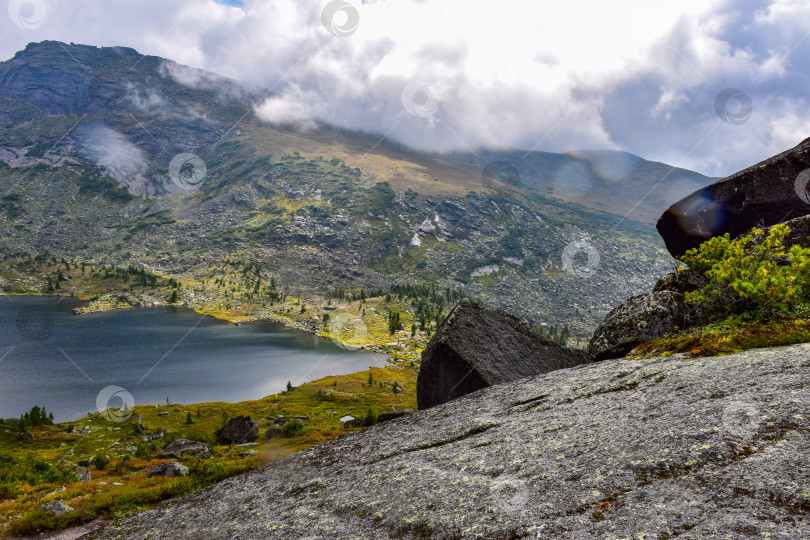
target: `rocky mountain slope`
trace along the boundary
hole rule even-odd
[[[0,66],[0,254],[6,259],[42,253],[125,266],[132,264],[183,279],[197,279],[231,253],[255,261],[277,278],[284,291],[305,296],[336,288],[384,288],[399,282],[428,282],[455,289],[525,316],[531,323],[569,324],[572,334],[585,339],[608,309],[632,294],[645,290],[669,269],[670,259],[650,223],[667,205],[711,180],[699,174],[617,152],[550,153],[484,149],[473,154],[437,155],[415,153],[370,134],[347,132],[323,125],[307,131],[261,123],[252,109],[267,94],[212,74],[123,48],[102,48],[53,42],[34,43]]]
[[[724,357],[688,359],[673,357],[637,361],[607,360],[483,389],[456,400],[334,440],[110,526],[99,538],[454,538],[791,538],[810,538],[810,467],[805,456],[810,437],[810,345],[755,350]]]

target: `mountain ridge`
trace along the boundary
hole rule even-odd
[[[5,259],[48,253],[124,266],[137,265],[197,284],[224,258],[237,252],[263,265],[289,290],[305,297],[332,289],[383,288],[402,282],[429,282],[464,292],[526,317],[531,323],[568,324],[585,338],[611,306],[649,287],[669,268],[670,260],[651,224],[667,203],[679,199],[671,190],[688,190],[712,180],[695,173],[611,151],[581,151],[576,155],[535,152],[481,150],[474,154],[423,154],[371,135],[324,126],[306,130],[264,123],[252,113],[257,94],[220,77],[128,49],[45,43],[33,44],[0,65],[0,124],[3,133],[0,145],[0,193],[3,197],[0,227],[7,240],[0,253]],[[181,295],[184,304],[197,308],[213,299],[238,308],[246,304],[191,287]]]

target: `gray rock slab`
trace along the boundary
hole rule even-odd
[[[353,538],[357,539],[420,538],[558,538],[575,539],[676,538],[680,539],[809,538],[810,482],[810,344],[750,351],[724,357],[689,359],[677,356],[636,361],[611,360],[566,369],[487,388],[445,404],[343,436],[108,526],[100,538],[205,539],[258,538]]]

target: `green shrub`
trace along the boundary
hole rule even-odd
[[[304,429],[304,425],[303,422],[297,419],[291,419],[284,423],[281,429],[282,434],[286,437],[291,438],[296,436],[302,433]]]
[[[141,459],[145,459],[150,458],[156,449],[155,446],[149,443],[142,443],[138,444],[134,453],[135,457]]]
[[[716,319],[730,314],[756,312],[769,316],[794,310],[807,301],[810,290],[810,249],[795,245],[787,249],[783,246],[783,240],[789,230],[786,224],[773,226],[768,233],[754,227],[749,234],[731,241],[728,234],[710,239],[699,247],[687,251],[682,260],[691,269],[703,273],[709,280],[703,290],[688,292],[685,297],[688,302],[698,303],[706,307],[711,319]]]
[[[363,419],[363,423],[365,426],[369,426],[373,425],[377,423],[377,417],[374,413],[370,407],[369,407]]]
[[[106,455],[100,454],[96,454],[93,458],[93,465],[99,470],[104,470],[110,464],[110,459]]]

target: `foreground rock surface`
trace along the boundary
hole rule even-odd
[[[672,205],[658,220],[657,228],[671,254],[675,257],[680,257],[689,249],[696,247],[709,238],[729,232],[732,237],[739,236],[755,226],[768,226],[805,215],[810,214],[810,158],[810,139],[806,139],[796,147],[718,181],[694,193]]]
[[[486,309],[467,298],[458,303],[439,328],[423,352],[417,384],[417,402],[420,409],[432,407],[489,386],[589,362],[588,354],[563,347],[536,334],[519,318],[502,310]]]
[[[797,345],[713,358],[685,359],[679,356],[638,361],[612,360],[562,370],[485,389],[452,402],[371,427],[297,453],[269,465],[124,520],[107,528],[100,538],[205,539],[258,538],[541,538],[545,539],[662,538],[807,538],[810,534],[810,462],[806,459],[810,436],[810,345]]]

